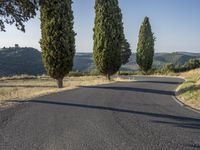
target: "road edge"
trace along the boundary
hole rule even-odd
[[[181,106],[185,108],[193,111],[200,114],[200,110],[199,110],[188,105],[183,102],[178,98],[176,97],[178,96],[172,96],[173,100]]]
[[[192,107],[193,106],[190,106],[186,104],[178,98],[178,90],[181,85],[185,82],[186,82],[186,79],[182,77],[178,77],[176,78],[182,79],[185,81],[177,87],[175,91],[175,96],[172,96],[173,100],[181,106],[187,109],[197,113],[200,114],[200,110]]]

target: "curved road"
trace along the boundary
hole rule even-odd
[[[181,106],[173,100],[174,90],[182,81],[182,79],[143,77],[134,77],[139,81],[135,82],[117,83],[106,85],[87,87],[83,87],[73,90],[41,97],[28,102],[23,102],[14,108],[0,111],[0,150],[191,150],[200,149],[200,114],[187,109]]]

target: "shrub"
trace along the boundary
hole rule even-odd
[[[200,68],[200,59],[193,59],[189,60],[186,64],[185,62],[184,68],[185,66],[186,70],[190,70]]]
[[[161,71],[165,73],[170,72],[174,72],[175,68],[174,64],[172,63],[168,63],[164,65],[163,66],[161,70]]]

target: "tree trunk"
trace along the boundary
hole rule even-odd
[[[58,88],[63,88],[63,79],[57,79],[57,84]]]
[[[108,75],[107,73],[107,78],[110,82],[111,78],[109,74]]]

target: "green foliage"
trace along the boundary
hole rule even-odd
[[[127,64],[129,61],[129,59],[132,53],[131,52],[130,45],[127,40],[128,39],[125,39],[122,45],[122,52],[121,53],[122,57],[121,55],[122,59],[121,57],[122,65],[123,65]]]
[[[25,32],[25,27],[24,22],[26,22],[30,19],[34,17],[36,15],[36,11],[38,7],[38,5],[37,0],[1,0],[0,3],[0,23],[0,31],[5,31],[5,23],[7,24],[11,24],[11,25],[15,23],[15,25],[17,28],[18,29],[24,32]]]
[[[162,70],[161,68],[162,72],[168,73],[166,72],[174,72],[175,68],[175,67],[173,63],[168,63],[164,65],[163,64]]]
[[[187,70],[190,70],[200,68],[200,59],[192,59],[188,61],[184,66]]]
[[[105,75],[109,78],[118,71],[121,66],[121,51],[124,38],[123,33],[123,29],[122,16],[121,11],[118,5],[118,0],[96,0],[95,5],[95,9],[96,15],[95,19],[94,36],[94,49],[93,47],[94,54],[93,52],[94,61],[99,72]]]
[[[183,65],[174,65],[173,63],[169,63],[164,65],[163,66],[161,70],[161,72],[165,73],[172,72],[178,73],[181,72],[189,71],[195,69],[200,68],[200,60],[199,58],[197,59],[191,59],[188,61]]]
[[[200,68],[200,59],[199,58],[197,59],[191,59],[188,61],[183,65],[178,65],[174,68],[174,72],[182,72],[189,71],[195,69]]]
[[[75,34],[73,30],[73,14],[71,4],[72,6],[72,1],[70,0],[46,0],[41,3],[41,24],[42,38],[40,42],[41,44],[42,54],[44,65],[48,74],[53,78],[57,80],[60,85],[62,81],[65,76],[72,70],[73,64],[73,60],[75,52]]]
[[[41,58],[41,54],[38,50],[31,48],[25,48],[22,47],[18,48],[8,48],[0,49],[0,76],[9,76],[25,74],[32,75],[37,75],[46,74]],[[92,53],[77,53],[77,54],[74,60],[73,70],[77,70],[81,72],[88,72],[92,74],[99,75],[99,72],[97,72],[92,58]],[[125,65],[120,68],[120,71],[133,71],[138,69],[137,65],[136,64],[136,59],[135,54],[132,54],[129,60],[129,63]],[[165,62],[159,63],[160,61],[156,58],[165,58],[166,54],[164,53],[156,53],[154,59],[154,65],[153,67],[161,70],[163,65],[167,63],[171,63],[169,61]],[[186,62],[184,62],[183,65],[178,65],[174,64],[175,68],[175,72],[181,72],[185,70],[185,68],[183,67]],[[200,55],[196,53],[194,57],[192,53],[188,53],[190,54],[183,54],[183,58],[184,57],[188,55],[192,56],[192,58],[198,57]],[[174,54],[170,54],[171,56]]]
[[[152,32],[150,22],[148,17],[145,17],[144,21],[140,29],[139,35],[139,39],[137,47],[137,53],[136,55],[137,59],[137,63],[142,71],[146,72],[151,69],[153,63],[154,51],[154,43],[155,39]]]

